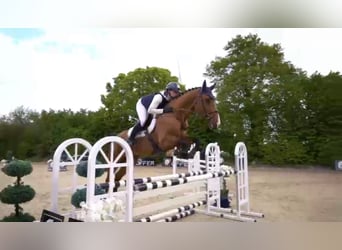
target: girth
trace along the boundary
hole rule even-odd
[[[152,146],[153,150],[153,154],[156,154],[163,153],[163,151],[153,139],[151,134],[146,131],[146,135],[148,139]]]

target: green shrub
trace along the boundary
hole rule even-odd
[[[19,204],[27,202],[33,199],[35,195],[35,190],[28,185],[24,185],[21,179],[22,177],[31,173],[33,169],[31,163],[27,161],[17,160],[13,160],[6,165],[2,170],[5,174],[12,177],[16,177],[16,181],[11,185],[9,185],[3,189],[0,193],[0,198],[1,202],[14,205],[16,211],[10,215],[3,218],[2,222],[24,222],[33,221],[36,219],[28,213],[23,213],[23,208]]]
[[[3,172],[7,175],[13,177],[18,177],[20,178],[27,175],[31,174],[33,169],[31,163],[27,161],[17,160],[12,160],[14,161],[10,161],[3,169]]]
[[[0,194],[0,198],[1,202],[8,204],[24,203],[29,201],[33,199],[35,195],[35,192],[33,188],[28,185],[21,185],[17,186],[8,186],[2,190]]]
[[[17,216],[13,213],[9,216],[4,217],[1,221],[4,222],[31,222],[35,221],[35,218],[31,215],[28,213],[21,214],[18,216]]]
[[[81,189],[79,189],[72,195],[71,200],[71,204],[77,208],[81,208],[80,205],[80,204],[82,201],[86,202],[86,199],[87,189],[85,188]],[[98,185],[95,185],[95,195],[99,195],[104,194],[107,192]]]
[[[88,161],[81,161],[76,167],[76,171],[79,176],[83,177],[87,177],[88,165]],[[95,173],[96,178],[102,176],[104,174],[105,170],[106,169],[97,169],[96,168]],[[101,164],[102,163],[97,161],[97,164]]]

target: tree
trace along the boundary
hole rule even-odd
[[[342,97],[340,93],[342,93],[342,75],[338,72],[330,72],[327,76],[323,76],[317,72],[311,76],[310,81],[305,82],[303,86],[305,93],[305,105],[307,112],[307,121],[306,125],[309,132],[307,136],[307,143],[310,150],[310,154],[314,158],[315,162],[324,165],[333,166],[334,160],[338,160],[342,158],[341,150],[342,144],[342,132],[341,128],[342,122],[342,116],[341,112],[342,108]]]
[[[114,83],[113,84],[107,83],[106,88],[107,95],[101,95],[101,101],[105,108],[105,117],[107,126],[111,127],[113,132],[117,133],[131,126],[135,123],[136,112],[135,107],[137,100],[144,95],[160,91],[165,88],[165,85],[169,82],[173,81],[177,82],[178,78],[171,75],[170,71],[166,69],[155,67],[146,67],[145,69],[139,68],[126,74],[122,73],[113,79]],[[183,84],[180,88],[184,89]]]
[[[206,75],[211,77],[212,81],[218,84],[217,90],[218,108],[220,112],[222,123],[226,125],[222,129],[222,137],[231,139],[234,145],[238,141],[244,141],[248,144],[250,158],[259,159],[263,159],[262,149],[263,145],[268,143],[269,136],[276,128],[270,126],[270,121],[272,117],[272,100],[270,99],[272,88],[283,83],[283,79],[290,79],[297,76],[295,67],[284,59],[284,55],[279,44],[270,45],[264,42],[256,35],[249,34],[243,38],[240,34],[226,44],[224,49],[227,53],[225,57],[218,57],[210,63],[207,69]]]
[[[22,106],[17,108],[7,116],[3,117],[0,121],[0,154],[8,151],[12,151],[15,156],[19,158],[31,157],[37,154],[34,144],[39,140],[39,132],[36,128],[36,122],[39,118],[39,114],[37,112],[27,109]]]

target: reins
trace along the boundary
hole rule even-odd
[[[211,111],[213,112],[208,112],[203,100],[202,95],[203,94],[199,93],[193,102],[190,106],[190,108],[175,108],[175,111],[184,111],[188,113],[190,113],[194,112],[195,108],[195,105],[199,102],[197,101],[201,101],[201,104],[205,114],[200,114],[203,116],[208,120],[212,119],[214,113],[215,114],[219,112],[217,110]]]

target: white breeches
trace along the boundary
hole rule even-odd
[[[146,109],[142,103],[141,104],[141,100],[139,100],[136,105],[136,109],[140,123],[141,127],[143,127],[144,126],[146,121],[148,117],[148,113]]]

